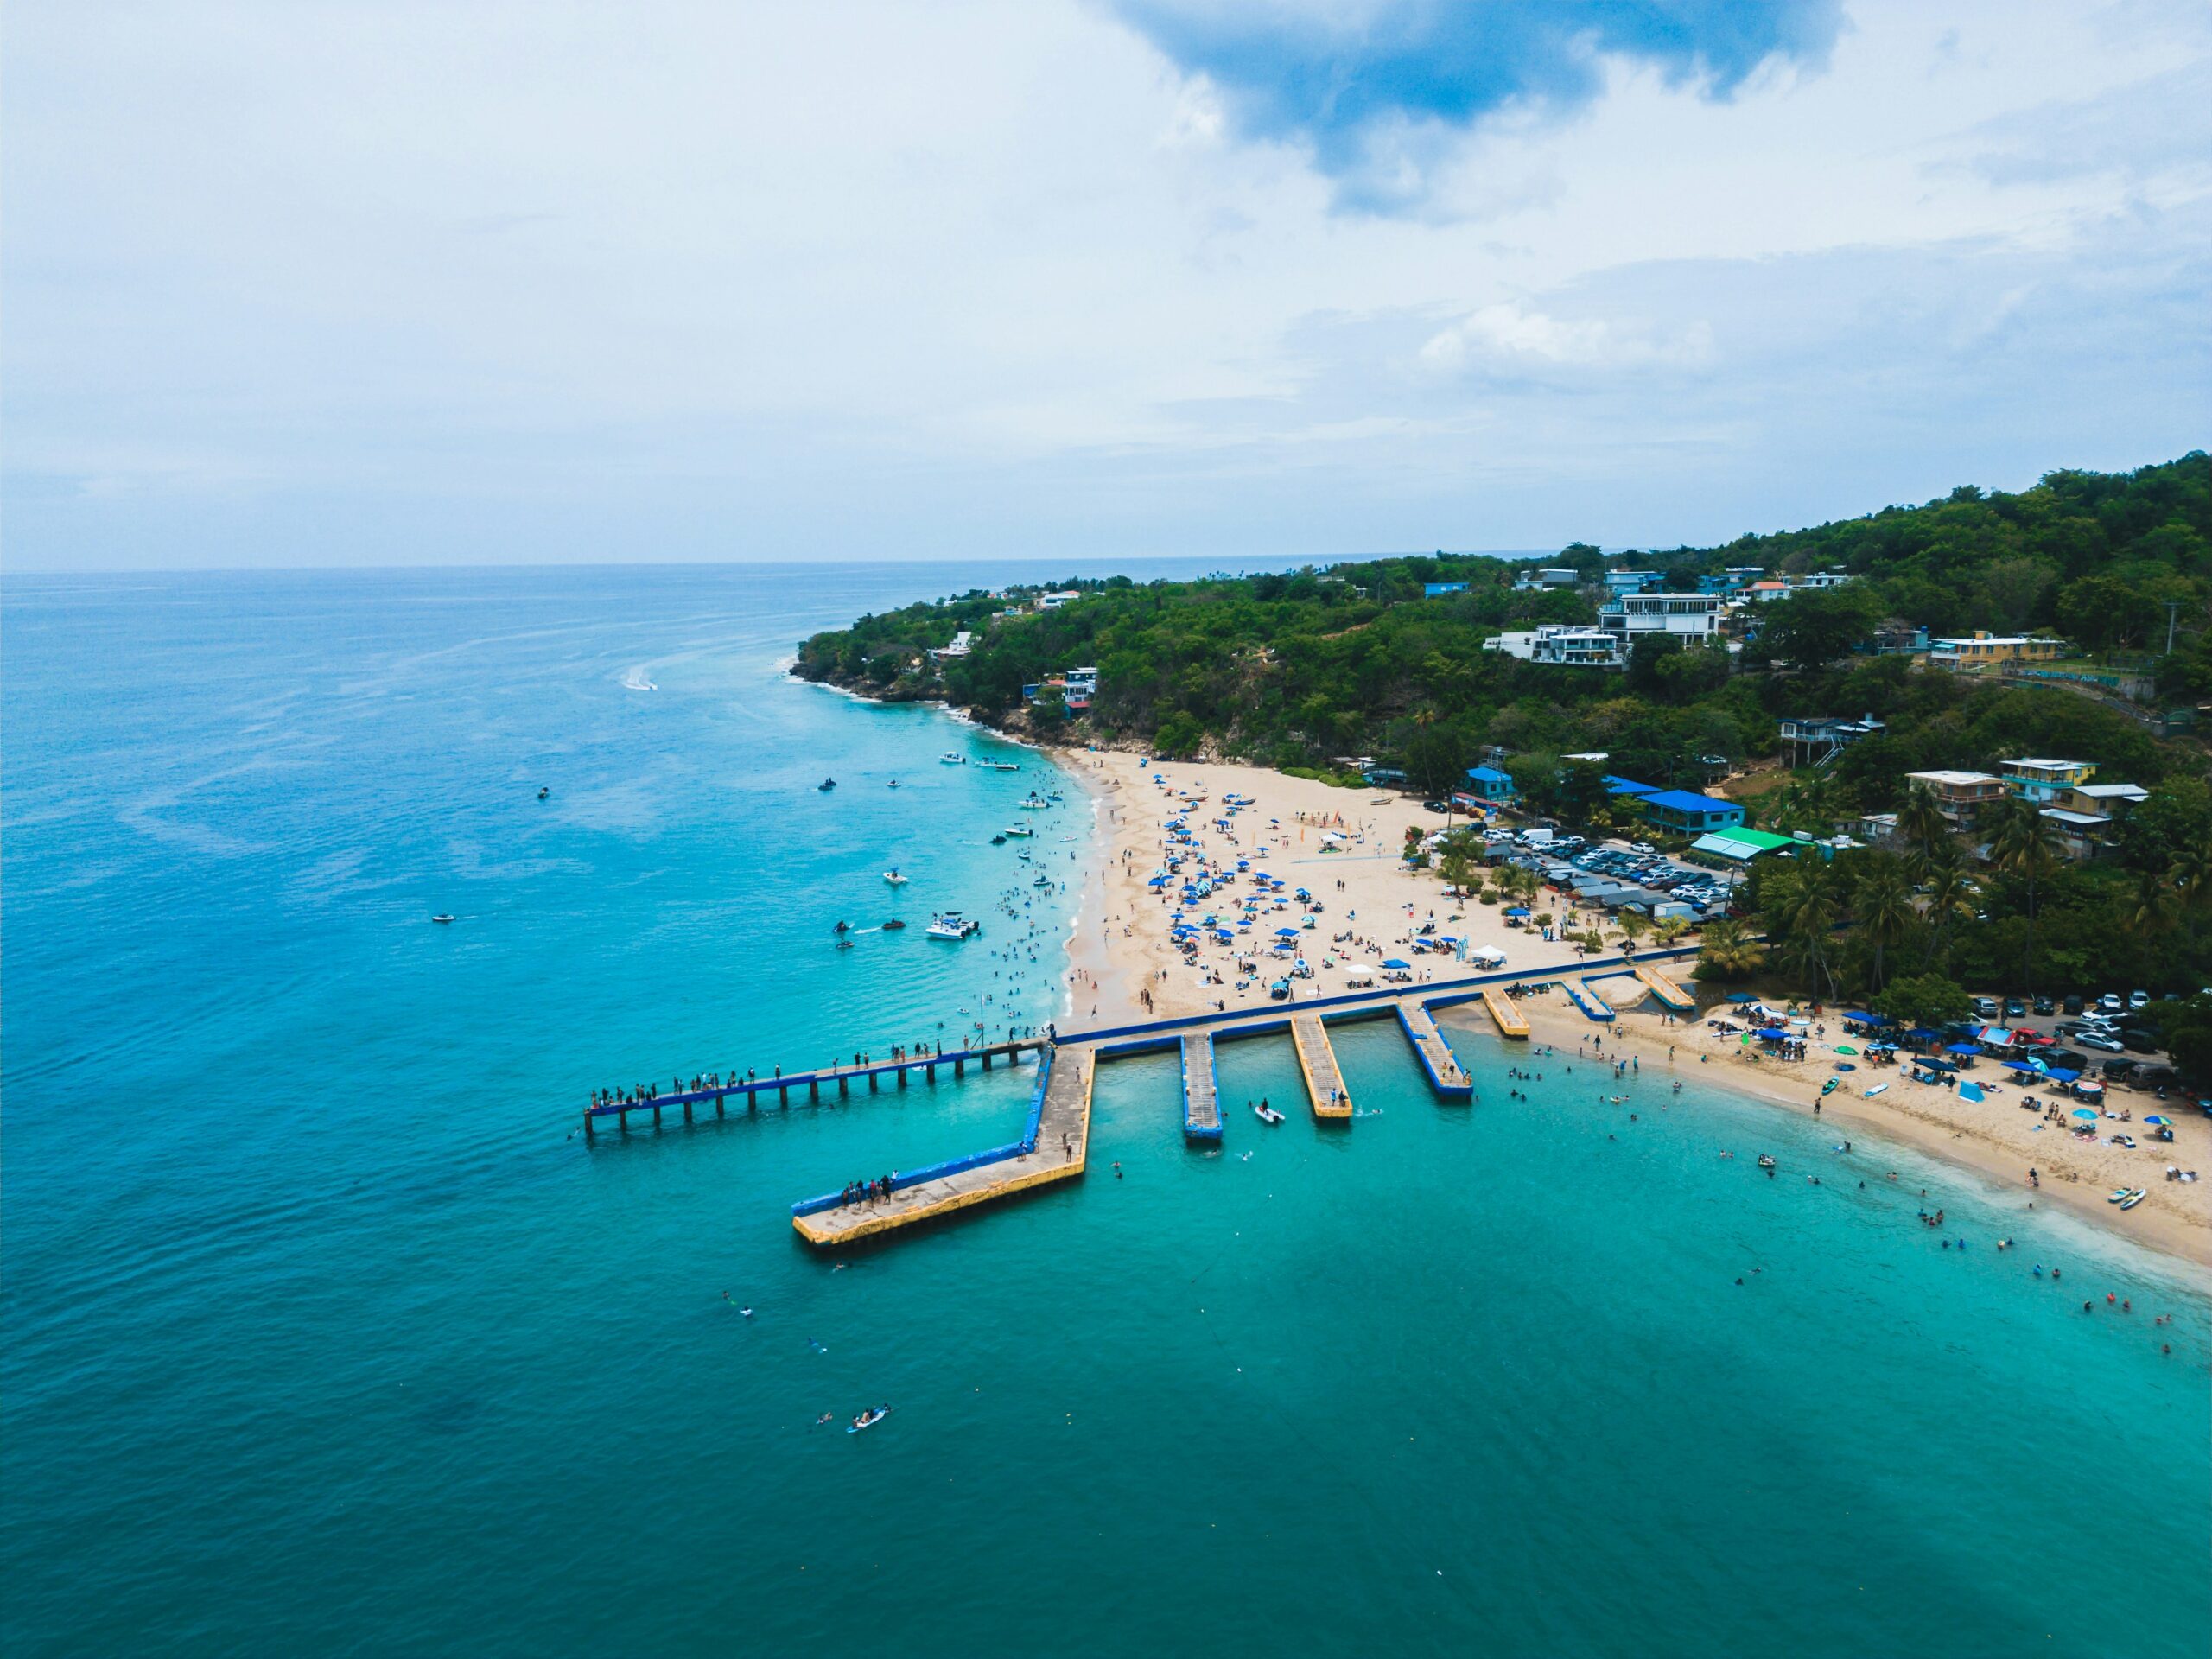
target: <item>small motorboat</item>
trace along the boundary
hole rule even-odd
[[[903,931],[907,925],[903,919],[893,918],[880,925],[880,931]]]
[[[964,918],[959,912],[945,912],[934,918],[925,931],[930,938],[958,942],[971,938],[980,931],[981,922]]]
[[[847,1432],[851,1434],[873,1427],[889,1414],[891,1408],[886,1406],[864,1411],[855,1418],[848,1427]]]
[[[825,779],[817,786],[818,791],[825,792],[833,790],[836,787],[836,780],[832,778],[825,778]]]
[[[909,878],[905,877],[897,868],[893,867],[883,873],[883,880],[889,885],[896,886],[907,884]]]
[[[1261,1102],[1254,1106],[1255,1114],[1263,1122],[1272,1124],[1283,1122],[1286,1115]]]
[[[1040,874],[1032,883],[1033,887],[1050,887],[1052,884],[1050,877]]]
[[[1017,772],[1020,769],[1018,764],[1002,761],[986,760],[978,763],[988,769],[1001,772]]]
[[[430,918],[435,924],[442,925],[450,925],[454,922],[455,917],[449,913],[436,913]]]
[[[1017,823],[1007,827],[1002,833],[1006,836],[1016,838],[1033,838],[1035,833],[1033,830],[1024,824]]]
[[[950,766],[963,766],[967,764],[966,757],[956,752],[947,751],[940,756],[940,764]]]
[[[1048,810],[1048,802],[1033,794],[1018,804],[1020,810],[1035,811]]]

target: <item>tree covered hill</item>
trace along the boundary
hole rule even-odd
[[[941,699],[1040,736],[1140,741],[1166,753],[1215,753],[1279,766],[1322,766],[1349,753],[1402,765],[1426,788],[1442,789],[1490,745],[1534,756],[1605,749],[1611,769],[1657,782],[1696,782],[1694,756],[1715,754],[1737,763],[1772,752],[1778,717],[1870,712],[1890,722],[1887,735],[1851,748],[1835,767],[1849,804],[1893,805],[1903,772],[2050,753],[2098,760],[2102,776],[2147,784],[2202,768],[2201,747],[2158,741],[2126,710],[2062,690],[1962,680],[1851,649],[1888,624],[1950,632],[2053,631],[2089,654],[2164,652],[2171,601],[2177,644],[2152,670],[2170,702],[2212,698],[2212,461],[2201,452],[2127,474],[2056,473],[2018,495],[1961,488],[1942,499],[1802,531],[1745,537],[1719,548],[1605,555],[1578,543],[1554,559],[1512,564],[1477,556],[1402,556],[1283,574],[1136,584],[1125,578],[1065,584],[1081,597],[1049,611],[981,594],[907,607],[804,641],[796,671],[892,700]],[[1694,589],[1700,575],[1754,564],[1782,575],[1840,569],[1854,580],[1769,605],[1741,653],[1648,642],[1623,672],[1532,664],[1482,647],[1503,628],[1594,620],[1607,569],[1661,569],[1669,589]],[[1027,704],[1023,689],[1077,664],[1101,671],[1095,705],[1074,724],[1056,698]],[[1516,592],[1514,580],[1538,563],[1575,568],[1580,587]],[[974,636],[967,655],[931,658],[962,630]],[[1429,596],[1435,583],[1465,583],[1465,590]]]

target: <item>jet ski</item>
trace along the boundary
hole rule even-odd
[[[893,918],[880,925],[880,931],[900,931],[906,928],[906,923],[902,919]]]
[[[828,778],[817,786],[819,791],[826,791],[833,790],[836,787],[836,780],[832,778]]]

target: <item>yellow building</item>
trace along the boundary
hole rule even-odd
[[[1969,638],[1938,638],[1930,642],[1928,659],[1930,664],[1970,674],[1993,671],[2010,663],[2048,662],[2058,658],[2064,648],[2064,641],[2054,638],[2034,636],[1997,636],[1979,629]]]

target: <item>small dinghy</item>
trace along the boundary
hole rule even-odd
[[[1262,1122],[1273,1124],[1284,1122],[1284,1114],[1262,1103],[1254,1105],[1255,1113]]]
[[[455,920],[455,917],[449,913],[436,913],[431,918],[434,924],[443,925],[450,925]]]
[[[1757,1160],[1758,1166],[1765,1169],[1772,1169],[1777,1167],[1777,1160],[1770,1154],[1760,1154]]]
[[[909,879],[904,876],[898,868],[894,867],[883,873],[883,880],[889,885],[896,886],[907,884]]]

